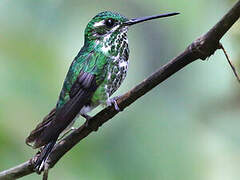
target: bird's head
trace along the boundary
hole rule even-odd
[[[128,30],[128,26],[125,25],[125,22],[129,21],[128,20],[125,16],[121,15],[118,13],[114,13],[109,11],[105,11],[98,14],[89,22],[85,30],[85,40],[96,40],[100,41],[104,39],[104,37],[109,37],[113,34],[119,34]]]
[[[145,17],[129,19],[122,15],[121,14],[108,11],[106,11],[98,14],[94,17],[92,19],[88,24],[85,30],[85,41],[88,40],[88,41],[95,40],[101,41],[102,40],[106,37],[110,37],[113,35],[117,36],[119,34],[128,32],[127,31],[129,26],[142,22],[147,21],[153,19],[171,16],[179,14],[180,13],[171,13],[158,15]]]

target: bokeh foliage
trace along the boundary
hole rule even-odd
[[[83,43],[83,31],[89,19],[99,12],[107,10],[117,11],[129,17],[135,17],[175,11],[182,13],[178,16],[150,22],[135,26],[129,30],[130,56],[130,68],[127,78],[117,94],[125,92],[180,52],[197,37],[206,32],[232,5],[236,1],[216,0],[209,1],[205,0],[190,1],[186,0],[159,1],[129,0],[116,1],[100,0],[85,1],[69,0],[48,0],[36,1],[24,0],[20,1],[2,0],[0,4],[0,120],[0,170],[12,167],[32,157],[36,151],[25,145],[24,140],[30,131],[50,110],[55,105],[64,78],[72,60],[79,50]],[[50,173],[50,179],[83,179],[92,180],[96,179],[113,180],[131,179],[198,180],[238,180],[240,176],[239,168],[240,152],[240,135],[239,131],[240,123],[240,95],[239,86],[221,51],[217,51],[208,61],[203,62],[199,60],[174,75],[105,125],[97,132],[88,137],[62,158]],[[222,42],[240,72],[240,35],[239,22],[225,35]],[[22,178],[27,180],[40,178],[35,174]],[[81,120],[75,126],[82,124]]]

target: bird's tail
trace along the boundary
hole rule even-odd
[[[56,143],[56,140],[50,142],[46,145],[45,145],[40,153],[40,154],[37,159],[36,164],[35,162],[34,169],[35,169],[39,172],[41,172],[43,170],[45,163],[47,160],[49,156],[52,151],[53,148]]]

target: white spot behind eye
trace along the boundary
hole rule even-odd
[[[95,22],[93,26],[96,27],[103,26],[104,24],[104,20],[97,22]]]

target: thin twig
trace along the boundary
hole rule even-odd
[[[232,62],[231,62],[227,53],[225,49],[221,43],[219,43],[220,49],[222,49],[228,62],[232,69],[234,74],[240,84],[240,79],[235,67]]]

